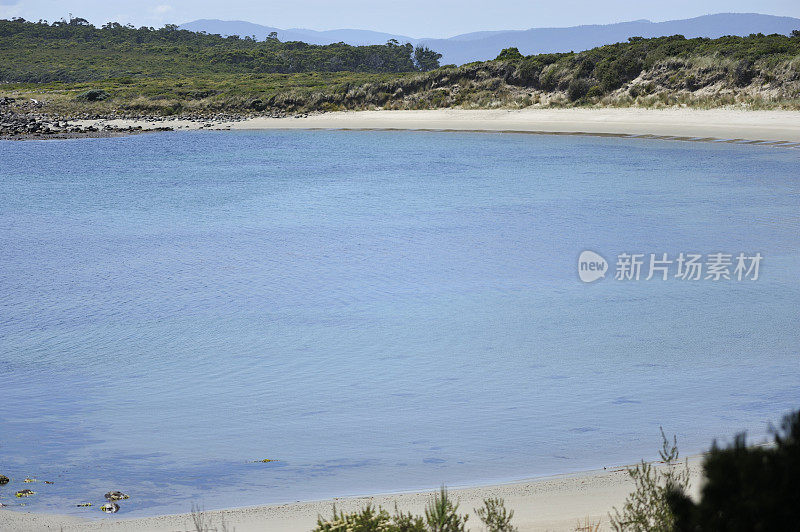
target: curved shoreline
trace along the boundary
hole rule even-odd
[[[514,523],[521,532],[536,531],[574,531],[577,521],[602,522],[601,529],[606,529],[609,523],[608,514],[614,506],[620,507],[634,487],[623,465],[585,472],[545,477],[510,483],[449,489],[450,493],[459,501],[460,512],[472,514],[468,523],[473,527],[480,525],[472,510],[480,506],[484,498],[499,497],[504,499],[507,507],[514,510]],[[316,524],[317,516],[329,517],[334,503],[338,510],[353,511],[370,504],[393,511],[396,505],[402,511],[422,514],[432,492],[418,491],[338,498],[215,510],[204,512],[207,523],[210,519],[213,527],[220,527],[223,518],[229,530],[234,529],[238,532],[262,531],[279,532],[309,532]],[[19,532],[50,530],[69,532],[97,531],[130,532],[145,530],[156,532],[170,532],[194,529],[191,514],[162,515],[153,517],[122,519],[99,518],[95,519],[0,510],[0,530],[12,529]],[[697,493],[700,478],[702,454],[688,458],[693,494]],[[656,469],[664,466],[654,462]]]
[[[438,111],[372,111],[352,113],[332,113],[300,118],[269,119],[258,118],[232,123],[187,122],[185,129],[240,130],[292,129],[313,130],[406,130],[612,136],[616,137],[695,141],[715,141],[800,147],[800,112],[780,111],[713,111],[679,110],[656,111],[635,109],[605,110],[569,109],[565,110],[483,111],[442,110]],[[471,511],[485,497],[503,497],[516,516],[515,522],[521,530],[574,530],[576,521],[588,517],[593,523],[601,518],[605,528],[608,524],[607,513],[612,507],[621,505],[631,486],[623,468],[603,470],[496,485],[453,489],[453,493],[461,502],[463,511]],[[392,509],[395,502],[405,511],[421,512],[430,495],[426,491],[259,506],[206,512],[218,525],[222,517],[239,532],[253,530],[299,531],[312,529],[318,514],[329,515],[333,504],[347,512],[370,503]],[[191,517],[187,514],[162,516],[128,520],[88,519],[0,510],[0,529],[27,530],[118,530],[122,532],[137,530],[171,531],[191,529]],[[162,128],[165,122],[148,123],[127,121],[144,129]],[[699,460],[694,458],[692,464],[696,480]],[[715,131],[720,137],[709,135],[706,131]],[[660,129],[661,133],[647,132]]]
[[[675,109],[609,108],[531,109],[518,110],[497,109],[483,110],[446,109],[410,111],[341,111],[298,117],[277,118],[257,117],[234,122],[169,119],[162,121],[132,120],[107,120],[77,121],[85,125],[112,125],[117,127],[140,126],[145,130],[168,125],[178,130],[400,130],[583,135],[611,136],[691,141],[708,141],[762,144],[800,148],[800,111],[754,111],[734,109],[718,109],[702,110],[686,108]]]

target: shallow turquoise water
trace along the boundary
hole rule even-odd
[[[704,143],[503,134],[395,132],[201,132],[59,142],[0,142],[0,471],[16,480],[0,490],[0,503],[17,504],[12,492],[27,486],[37,490],[24,509],[101,516],[73,506],[80,501],[99,503],[110,488],[131,493],[118,516],[187,511],[192,502],[213,508],[377,492],[496,482],[619,464],[656,456],[660,425],[690,454],[742,429],[761,439],[767,423],[800,406],[800,150]],[[618,253],[759,252],[765,257],[758,282],[602,281],[587,286],[577,279],[576,257],[588,248],[612,261]],[[32,486],[19,483],[26,475],[41,480]]]

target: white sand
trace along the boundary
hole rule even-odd
[[[554,133],[577,133],[623,135],[648,135],[722,139],[800,142],[800,111],[752,111],[732,109],[699,110],[686,108],[657,110],[634,108],[609,108],[605,109],[568,109],[470,110],[449,109],[410,111],[375,111],[337,112],[311,115],[305,118],[253,118],[238,122],[197,122],[177,120],[154,122],[131,120],[99,121],[118,125],[141,125],[144,129],[166,125],[181,129],[197,129],[208,124],[204,129],[373,129],[495,131]],[[82,121],[86,124],[98,121]]]
[[[608,512],[615,506],[620,507],[633,486],[623,466],[604,470],[532,480],[525,482],[449,490],[459,502],[461,512],[471,514],[487,497],[503,497],[507,507],[514,510],[514,522],[522,532],[535,531],[574,531],[578,521],[602,522],[601,530],[609,530]],[[315,524],[318,515],[329,516],[334,502],[338,508],[346,511],[358,509],[369,503],[382,506],[392,513],[396,504],[402,510],[421,514],[431,494],[419,492],[253,507],[205,512],[206,516],[219,531],[223,517],[229,529],[239,532],[281,532],[310,531]],[[165,532],[193,530],[190,514],[172,515],[140,519],[116,519],[102,516],[92,520],[0,510],[0,530],[31,531],[49,530],[78,531],[112,531],[123,532],[142,531]],[[689,459],[692,482],[692,494],[696,494],[699,482],[701,456]],[[467,522],[472,530],[482,530],[481,522],[472,514]],[[95,508],[86,512],[98,512]]]

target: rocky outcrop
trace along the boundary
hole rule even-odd
[[[10,97],[0,97],[0,139],[39,139],[62,138],[99,137],[115,136],[142,132],[142,128],[138,126],[129,126],[121,127],[110,125],[97,126],[93,125],[83,125],[43,112],[43,105],[36,101],[20,101]],[[166,126],[151,129],[150,131],[171,131],[171,127]]]

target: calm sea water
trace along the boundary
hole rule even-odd
[[[677,435],[683,452],[695,453],[741,430],[763,439],[767,424],[800,404],[800,150],[721,144],[534,135],[400,132],[201,132],[59,142],[0,142],[0,472],[15,479],[0,491],[0,503],[18,505],[13,492],[24,487],[36,490],[23,509],[100,516],[97,506],[110,488],[128,492],[119,516],[187,511],[193,502],[212,508],[390,491],[497,482],[626,463],[656,456],[660,427]],[[577,279],[576,257],[588,248],[614,262],[618,253],[759,252],[765,257],[756,282],[602,281],[589,285]],[[93,509],[75,509],[79,502],[95,502]]]

